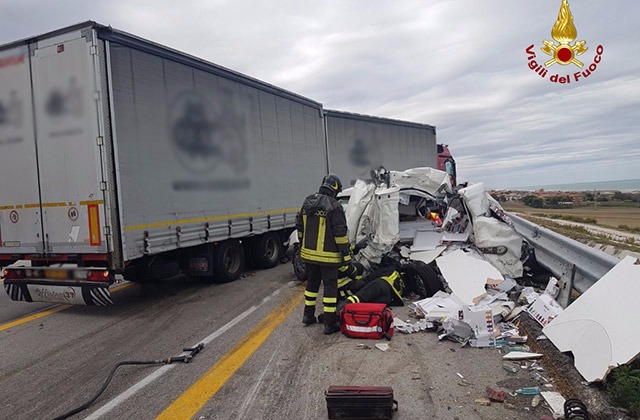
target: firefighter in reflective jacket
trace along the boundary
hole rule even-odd
[[[364,267],[358,263],[351,262],[338,268],[338,279],[337,283],[338,287],[338,301],[345,300],[348,296],[352,296],[365,286],[366,284],[363,278]]]
[[[317,322],[315,315],[315,307],[321,281],[323,285],[324,334],[331,334],[340,330],[336,313],[338,268],[351,260],[350,248],[347,236],[346,218],[342,206],[336,199],[337,194],[342,191],[342,184],[339,178],[334,174],[329,174],[324,177],[318,193],[308,196],[305,200],[296,220],[296,226],[298,233],[298,238],[301,244],[300,255],[307,265],[309,276],[304,294],[305,300],[305,305],[302,324],[309,325]]]
[[[390,268],[372,274],[372,280],[367,281],[365,285],[353,295],[347,297],[345,302],[344,300],[338,307],[340,311],[346,303],[357,303],[361,302],[374,303],[384,303],[389,306],[405,306],[402,297],[404,289],[404,283],[401,274],[392,268]]]

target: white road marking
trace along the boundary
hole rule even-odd
[[[87,420],[93,420],[98,419],[110,412],[119,405],[136,394],[139,391],[162,376],[176,366],[176,364],[170,364],[160,368],[141,380],[84,419]],[[281,293],[281,289],[288,287],[284,285],[282,288],[275,291],[270,295],[264,298],[258,306],[252,306],[220,328],[202,340],[190,347],[194,347],[202,342],[205,346],[236,325],[264,304],[268,302],[276,296]]]

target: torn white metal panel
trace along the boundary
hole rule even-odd
[[[442,239],[443,242],[466,242],[469,238],[470,234],[470,230],[466,230],[468,231],[462,233],[458,233],[444,232]]]
[[[442,241],[443,234],[442,232],[438,232],[421,230],[417,230],[411,248],[411,252],[427,251],[434,250],[441,245]]]
[[[370,229],[363,224],[368,220],[361,220],[358,237],[361,235],[369,237],[370,239],[366,247],[357,254],[356,261],[364,265],[365,269],[369,270],[372,264],[379,264],[383,255],[391,251],[396,243],[400,240],[398,204],[399,202],[399,189],[395,187],[388,188],[378,187],[374,194],[374,198],[370,206],[370,212],[366,211],[363,219],[369,218],[370,224]]]
[[[474,224],[476,219],[481,216],[489,216],[490,214],[488,195],[485,191],[483,183],[476,183],[460,190],[459,193],[464,199],[466,206],[472,217]]]
[[[443,276],[452,292],[468,305],[475,304],[486,295],[485,285],[488,279],[504,279],[497,269],[487,262],[466,254],[463,250],[457,250],[444,256],[437,258],[436,262]]]
[[[367,206],[373,197],[373,192],[376,187],[372,184],[366,184],[363,180],[358,180],[353,188],[350,189],[350,195],[349,204],[345,210],[348,230],[348,236],[351,243],[357,243],[359,239],[363,238],[357,238],[362,217],[364,214]]]
[[[387,252],[391,250],[395,244],[399,241],[399,212],[398,208],[399,198],[399,191],[398,187],[392,187],[390,188],[379,188],[375,191],[376,209],[377,214],[376,221],[376,226],[374,242],[379,244],[387,248]]]
[[[577,369],[585,379],[591,382],[605,379],[610,370],[616,366],[629,363],[640,355],[640,337],[632,328],[640,317],[640,306],[637,301],[640,294],[640,260],[627,256],[592,286],[544,328],[543,332],[560,351],[572,351]]]
[[[425,264],[429,264],[442,254],[447,247],[442,245],[437,247],[433,250],[425,251],[421,251],[415,252],[411,251],[409,259],[424,262]]]
[[[390,171],[392,184],[396,185],[401,189],[406,189],[410,188],[425,191],[432,195],[436,195],[440,192],[445,191],[451,193],[452,189],[449,177],[446,172],[437,170],[433,168],[424,167],[422,168],[412,168],[402,172]]]
[[[484,254],[485,258],[491,262],[503,275],[514,278],[522,277],[523,271],[523,266],[520,258],[522,251],[522,238],[513,228],[502,222],[492,217],[476,217],[473,222],[474,243],[479,248],[485,248],[503,246],[507,247],[507,252],[502,255],[487,253]]]
[[[399,223],[399,232],[401,241],[407,241],[414,240],[415,235],[418,230],[423,231],[434,231],[437,229],[433,222],[429,220],[419,219],[420,220],[408,221],[404,221]]]

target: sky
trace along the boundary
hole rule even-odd
[[[640,1],[568,0],[579,40],[586,40],[587,51],[575,57],[585,65],[582,69],[571,63],[550,65],[544,78],[529,68],[527,48],[532,45],[536,63],[543,63],[553,58],[540,51],[544,40],[552,41],[551,32],[563,0],[327,0],[320,2],[293,0],[117,0],[103,1],[57,0],[0,0],[0,45],[86,20],[93,20],[188,53],[318,101],[326,108],[424,123],[436,126],[438,142],[448,144],[457,162],[459,181],[484,182],[488,188],[498,188],[640,178]],[[571,76],[571,84],[552,83],[553,76]],[[587,70],[594,63],[596,69],[576,81],[574,73]]]

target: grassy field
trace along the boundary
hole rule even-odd
[[[517,212],[530,215],[534,213],[543,213],[549,215],[555,214],[562,215],[569,215],[584,218],[592,218],[597,220],[597,226],[610,227],[615,229],[626,230],[620,228],[620,225],[625,225],[631,228],[640,229],[640,207],[625,206],[619,205],[611,205],[614,203],[603,203],[591,204],[587,206],[567,209],[538,209],[530,207],[518,202],[507,202],[501,204],[505,210],[512,212]]]

